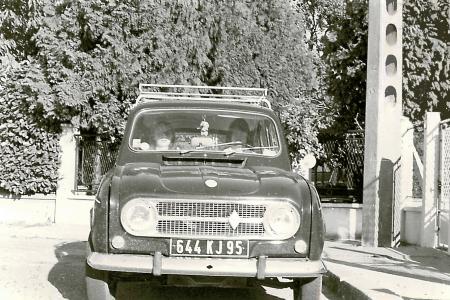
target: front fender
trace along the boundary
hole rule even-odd
[[[310,248],[310,252],[309,256],[311,260],[316,260],[320,259],[323,250],[324,244],[324,238],[325,230],[322,213],[322,208],[319,196],[317,191],[313,185],[309,184],[311,195],[311,221]]]
[[[93,251],[107,253],[108,251],[108,225],[109,205],[111,190],[111,184],[113,177],[113,172],[112,170],[106,174],[105,174],[99,186],[95,199],[93,208],[91,211],[91,229],[89,237],[89,242],[93,250]]]

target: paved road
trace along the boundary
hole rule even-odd
[[[0,241],[0,299],[58,299],[85,300],[84,268],[85,242],[81,241],[66,241],[56,238],[8,236],[1,236]],[[150,296],[154,299],[284,299],[292,299],[292,292],[289,288],[277,289],[262,286],[255,289],[229,289],[207,288],[157,288],[145,291],[143,295]],[[324,291],[327,296],[323,296],[323,299],[339,299]],[[123,291],[127,291],[127,287]]]

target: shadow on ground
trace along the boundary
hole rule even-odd
[[[250,289],[202,287],[189,288],[183,287],[165,287],[131,286],[126,285],[118,292],[117,299],[181,299],[211,299],[218,300],[222,299],[226,300],[231,299],[253,299],[276,300],[290,298],[288,295],[292,295],[292,291],[286,290],[278,291],[274,293],[261,286]],[[85,271],[85,262],[86,242],[70,242],[56,245],[54,252],[58,261],[49,272],[48,281],[57,288],[63,298],[71,300],[86,300]]]
[[[86,242],[70,242],[68,243],[62,243],[55,246],[55,255],[59,262],[53,266],[48,275],[48,281],[54,286],[55,286],[64,298],[72,300],[86,300],[86,291],[84,277],[85,269],[84,260],[85,262]]]

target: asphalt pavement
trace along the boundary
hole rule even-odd
[[[86,300],[86,291],[84,277],[86,243],[89,227],[77,225],[62,225],[52,224],[48,225],[0,224],[0,299],[27,300],[49,299],[54,300],[62,299],[81,300]],[[207,288],[160,287],[148,289],[124,286],[119,292],[123,299],[174,299],[178,300],[209,299],[219,300],[238,299],[270,300],[283,299],[293,299],[292,288],[275,288],[261,285],[251,289]],[[340,299],[325,289],[321,299]]]

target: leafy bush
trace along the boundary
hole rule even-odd
[[[441,118],[450,118],[450,99],[449,94],[450,88],[449,67],[449,42],[450,38],[449,23],[450,4],[448,0],[424,1],[417,1],[405,0],[404,5],[403,17],[404,21],[403,30],[403,83],[404,113],[414,121],[423,119],[426,111],[441,111]]]
[[[184,2],[162,1],[158,2],[138,1],[92,1],[78,0],[58,2],[56,6],[45,1],[41,8],[42,14],[34,39],[37,49],[36,60],[46,77],[35,83],[49,88],[42,91],[45,95],[40,105],[43,119],[53,118],[57,122],[68,122],[92,133],[120,136],[129,108],[136,97],[139,83],[187,84],[200,85],[262,87],[270,89],[269,96],[281,114],[290,108],[290,103],[297,103],[296,99],[315,98],[304,109],[304,114],[298,114],[285,122],[289,132],[297,132],[299,128],[311,128],[300,132],[302,137],[289,139],[293,143],[308,140],[314,141],[317,132],[313,115],[317,117],[317,103],[322,102],[317,86],[314,58],[304,42],[301,17],[286,0],[273,0],[261,2],[235,1],[200,1]],[[302,148],[304,144],[292,145],[291,149]]]
[[[3,188],[14,193],[48,192],[54,189],[56,177],[57,135],[61,123],[69,123],[85,132],[108,135],[112,138],[121,136],[128,112],[137,95],[139,83],[179,84],[260,87],[269,89],[269,97],[285,124],[293,158],[298,159],[302,154],[300,150],[317,152],[320,148],[316,139],[319,121],[318,107],[323,105],[323,94],[318,86],[317,74],[318,57],[313,55],[304,41],[303,19],[288,0],[250,1],[154,1],[54,0],[30,1],[10,0],[0,4],[0,59],[7,52],[22,66],[12,71],[2,90],[2,133],[2,151],[6,154],[1,158],[9,168],[2,169]],[[19,175],[14,176],[12,170]]]
[[[320,111],[314,108],[310,98],[306,98],[295,103],[291,103],[285,104],[282,108],[278,109],[281,122],[283,123],[285,131],[285,136],[287,140],[290,154],[295,166],[303,156],[308,153],[313,153],[319,157],[325,155],[317,137],[318,131],[323,125],[320,121],[321,119],[319,115]]]
[[[20,87],[16,86],[17,75],[22,73],[27,66],[23,65],[15,69],[2,68],[1,86],[16,85],[14,93],[6,93],[11,89],[0,88],[0,190],[17,195],[40,193],[45,194],[55,192],[57,182],[58,160],[59,148],[58,143],[59,135],[55,133],[50,133],[48,128],[41,127],[33,118],[33,106],[29,103],[30,98],[26,86]]]

